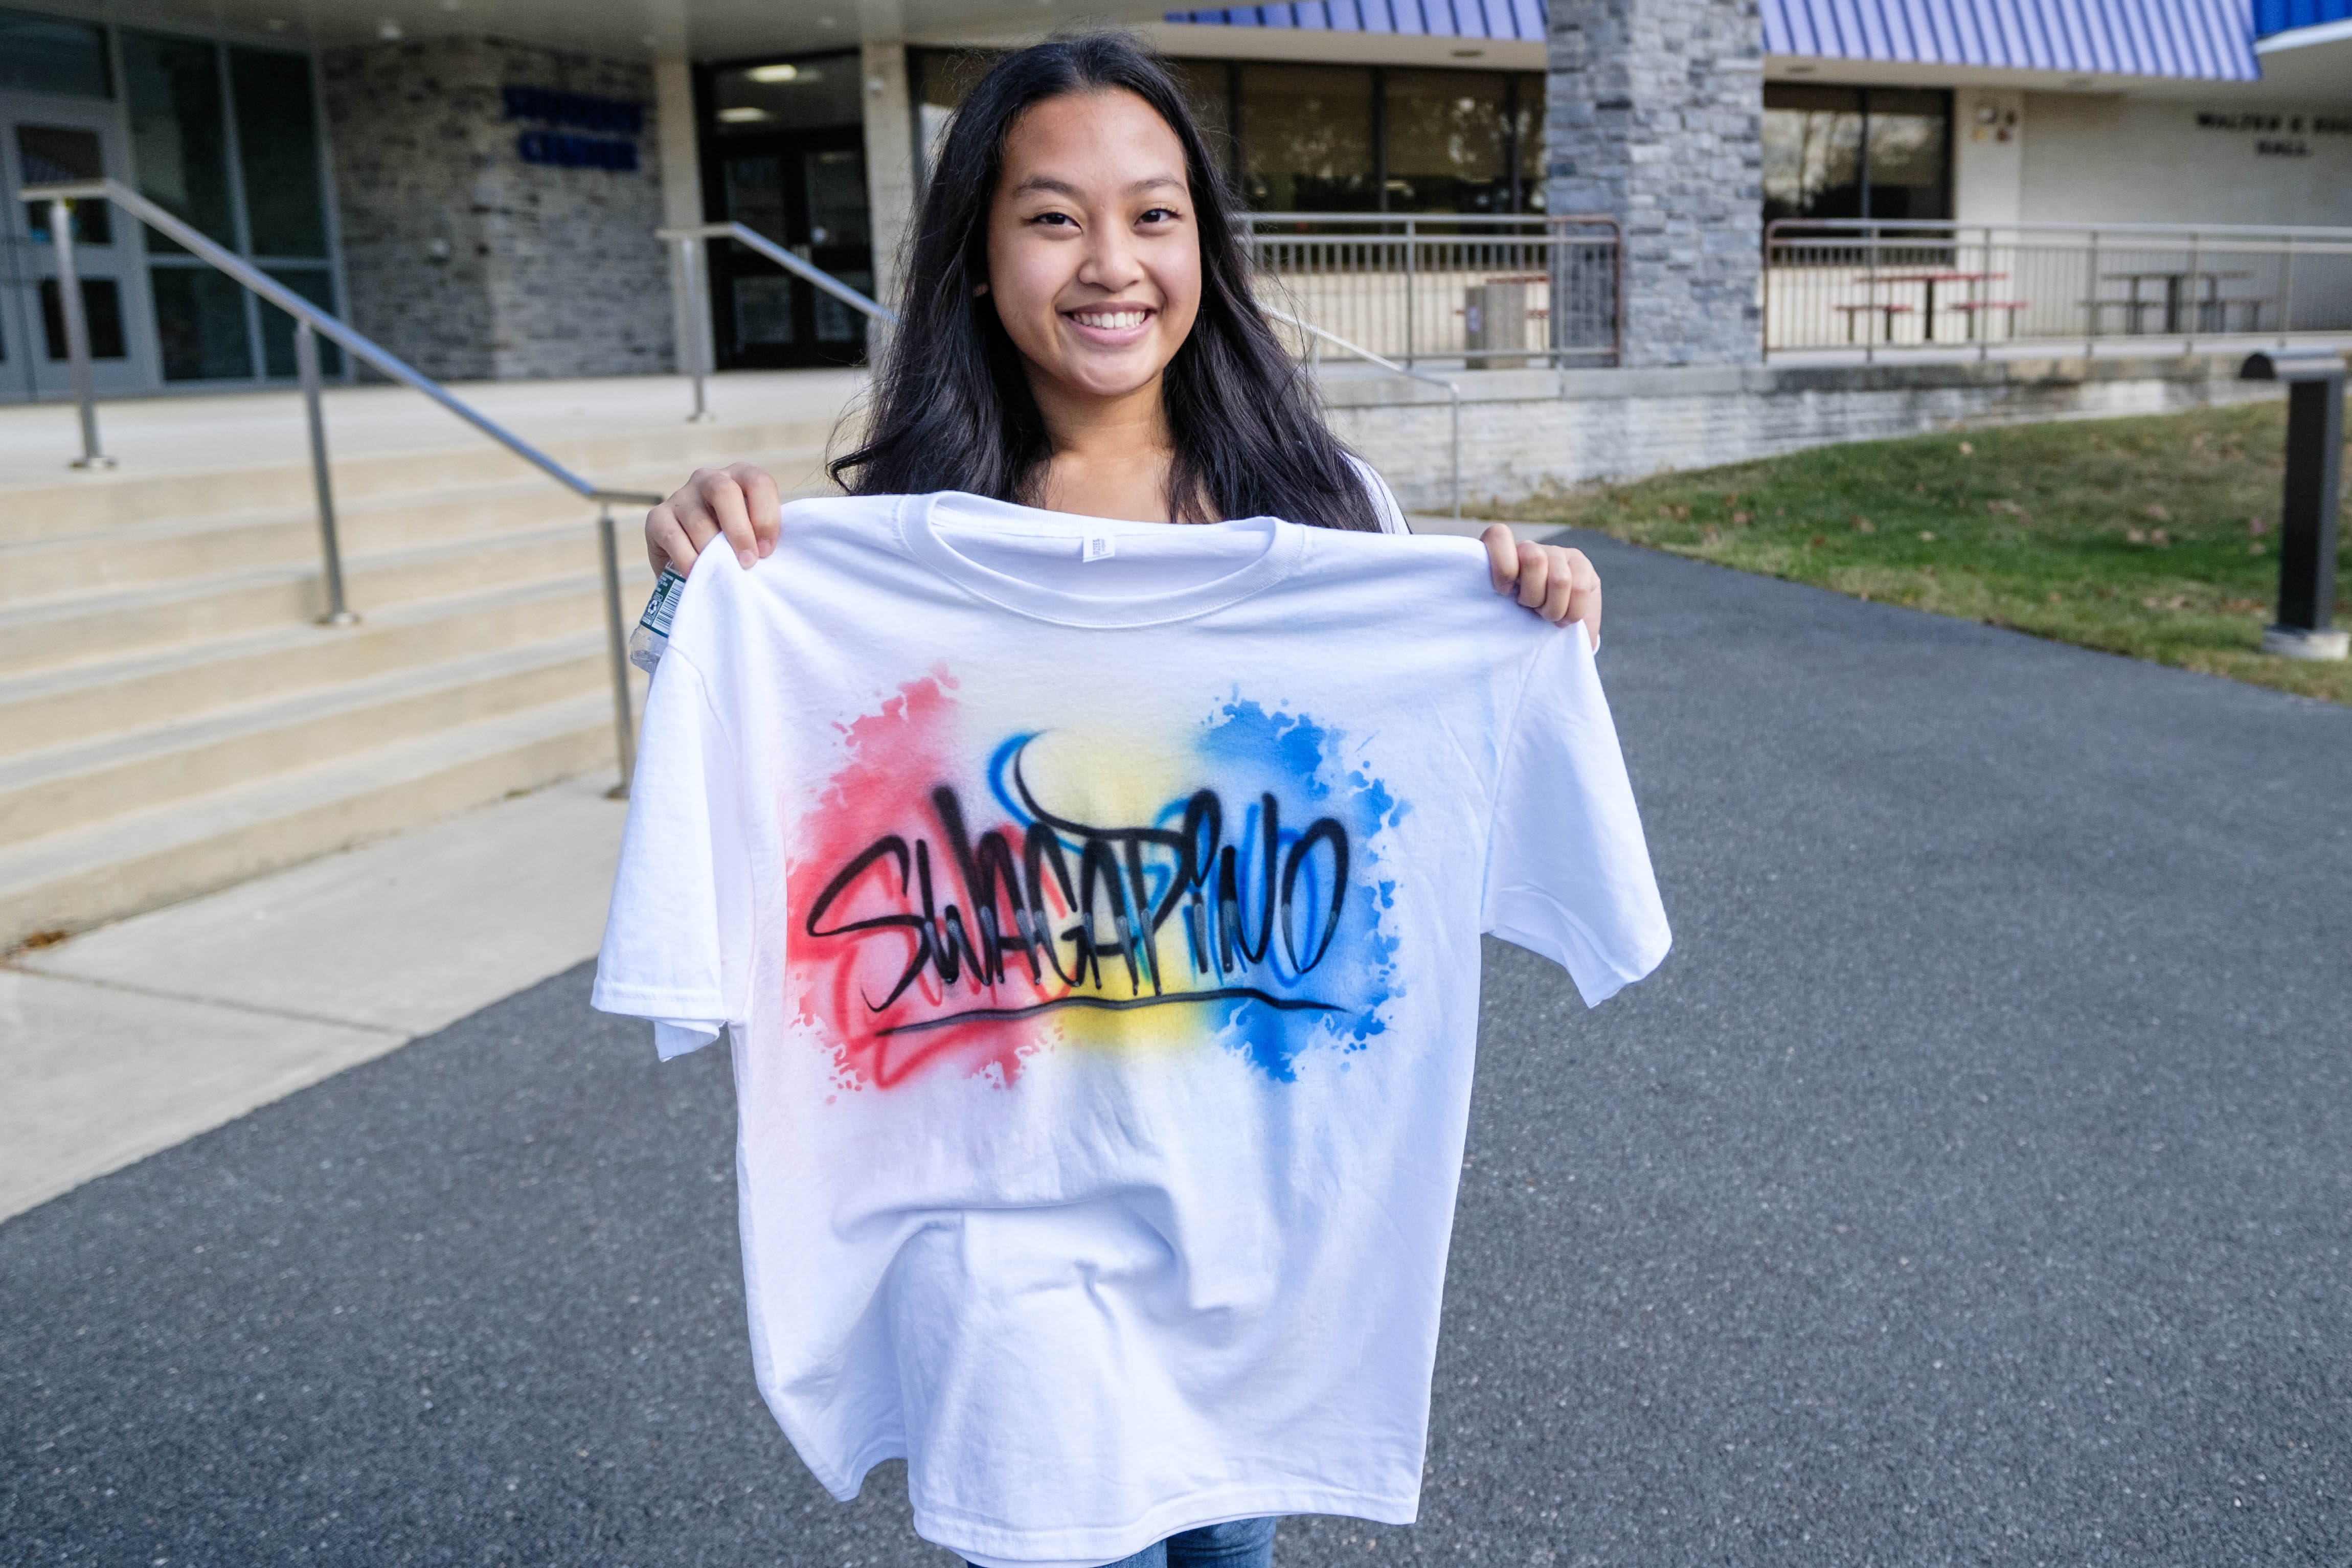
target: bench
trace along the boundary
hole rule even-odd
[[[2008,313],[2005,324],[2006,336],[2015,337],[2015,323],[2018,312],[2030,308],[2030,302],[2022,300],[1969,300],[1953,303],[1948,308],[1969,313],[1969,338],[1974,339],[1980,312],[2002,311]]]
[[[1893,342],[1895,317],[1900,314],[1912,314],[1916,308],[1909,303],[1842,303],[1832,308],[1847,316],[1848,342],[1855,342],[1855,322],[1859,314],[1866,312],[1883,312],[1885,323],[1883,341]]]

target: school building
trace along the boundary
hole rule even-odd
[[[635,521],[697,464],[756,460],[793,495],[819,493],[856,405],[869,337],[936,139],[993,54],[1055,28],[1107,20],[1137,27],[1175,59],[1247,204],[1260,293],[1316,377],[1328,419],[1430,528],[1481,499],[1974,422],[2151,411],[2277,392],[2235,379],[2247,348],[2284,337],[2352,342],[2352,0],[1349,0],[1184,12],[1076,0],[652,0],[627,6],[514,0],[0,0],[0,956],[574,774],[626,775],[642,685],[622,642],[648,586]]]
[[[553,6],[530,0],[226,0],[198,26],[180,5],[16,2],[0,12],[0,165],[8,264],[0,277],[0,400],[59,396],[67,380],[46,209],[14,199],[16,185],[108,174],[131,185],[439,379],[616,375],[670,371],[699,340],[718,369],[850,363],[863,354],[866,319],[740,246],[712,246],[706,287],[691,289],[656,227],[734,219],[883,298],[930,144],[992,52],[1065,25],[1129,23],[1177,59],[1255,210],[1351,219],[1330,233],[1538,233],[1491,220],[1555,214],[1612,220],[1622,272],[1607,362],[1740,364],[1764,351],[1767,263],[1830,265],[1844,297],[1811,301],[1818,340],[1921,341],[1920,298],[1847,287],[1853,228],[1782,229],[1798,249],[1774,256],[1760,243],[1773,220],[2352,229],[2352,0],[1339,0],[1179,13],[1030,0],[660,0],[643,7]],[[87,204],[77,254],[101,393],[229,389],[280,382],[294,371],[288,319],[170,242]],[[2153,264],[2146,278],[2051,284],[1996,324],[2021,277],[1980,253],[1975,300],[1948,300],[1923,340],[2026,329],[2042,312],[2052,334],[2198,329],[2197,306],[2219,330],[2352,324],[2283,319],[2274,257],[2227,267]],[[2306,312],[2340,284],[2319,260],[2300,279]],[[1964,233],[1936,254],[1948,271],[1971,271]],[[1425,305],[1424,321],[1462,314],[1460,290]],[[1461,333],[1405,347],[1466,350]]]

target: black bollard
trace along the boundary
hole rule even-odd
[[[2252,354],[2241,369],[2241,379],[2289,382],[2285,467],[2280,546],[2280,587],[2277,623],[2264,630],[2263,652],[2295,658],[2329,660],[2347,657],[2347,633],[2332,628],[2344,443],[2344,394],[2347,366],[2343,355],[2332,350],[2285,350]]]

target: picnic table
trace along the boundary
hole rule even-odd
[[[2220,286],[2224,279],[2245,279],[2253,276],[2250,270],[2159,268],[2100,274],[2102,281],[2126,281],[2130,292],[2125,299],[2095,299],[2087,302],[2095,313],[2110,307],[2126,311],[2129,333],[2139,334],[2144,313],[2162,307],[2165,334],[2182,331],[2183,305],[2194,305],[2198,318],[2196,329],[2204,329],[2209,315],[2219,313],[2219,327],[2226,330],[2228,306],[2242,302],[2249,306],[2252,326],[2258,327],[2263,298],[2228,299],[2220,296]],[[2163,282],[2162,299],[2142,298],[2142,285],[2152,278]]]
[[[1972,294],[1978,284],[2004,279],[2008,275],[2003,272],[1940,269],[1908,273],[1879,274],[1868,281],[1875,285],[1924,287],[1921,310],[1924,341],[1935,342],[1937,310],[1937,290],[1940,285],[1958,283],[1968,285]],[[1969,316],[1969,335],[1974,336],[1975,323],[1972,312]],[[1889,340],[1892,335],[1892,311],[1887,317]]]

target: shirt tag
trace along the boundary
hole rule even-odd
[[[1116,542],[1114,538],[1109,536],[1090,536],[1084,540],[1082,550],[1082,562],[1091,562],[1112,558],[1116,552]]]

